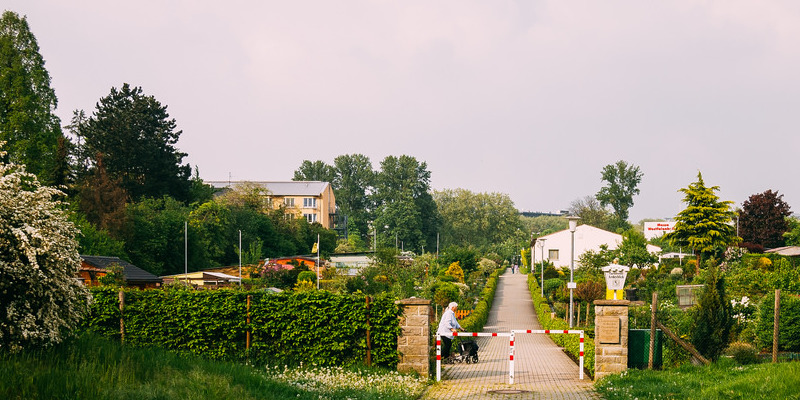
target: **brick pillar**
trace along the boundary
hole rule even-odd
[[[431,316],[431,301],[426,299],[411,298],[397,301],[396,302],[403,310],[399,323],[403,331],[398,338],[398,351],[400,355],[400,361],[396,368],[400,372],[416,371],[422,376],[427,377],[429,373],[430,346],[429,341],[429,320]]]
[[[628,309],[630,302],[626,300],[595,300],[595,381],[604,376],[619,373],[627,369],[628,353]]]

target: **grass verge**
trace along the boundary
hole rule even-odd
[[[261,399],[392,399],[403,400],[417,398],[424,389],[426,380],[398,374],[392,371],[369,369],[316,368],[286,369],[265,368],[257,369],[246,365],[208,360],[193,356],[182,356],[159,349],[126,347],[95,336],[84,336],[46,350],[27,351],[15,354],[0,354],[0,398],[9,399],[225,399],[238,400]]]
[[[800,363],[793,362],[774,364],[755,364],[740,366],[731,360],[723,359],[709,366],[699,366],[687,365],[677,368],[663,371],[629,370],[617,375],[607,376],[595,384],[595,388],[608,400],[626,399],[702,399],[706,400],[727,399],[800,399]]]

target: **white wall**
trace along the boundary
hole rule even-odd
[[[611,250],[615,249],[621,244],[623,237],[618,234],[587,225],[580,225],[576,228],[575,237],[575,248],[574,252],[575,268],[579,267],[578,259],[585,252],[591,250],[596,252],[600,250],[600,246],[604,244]],[[542,262],[542,255],[544,255],[544,259],[552,262],[556,268],[565,267],[570,267],[571,232],[567,229],[552,234],[541,237],[538,239],[545,239],[543,252],[537,242],[534,259],[537,264]],[[549,250],[559,250],[559,260],[553,260],[549,259]],[[658,252],[662,250],[656,246],[648,245],[648,251],[653,252]]]

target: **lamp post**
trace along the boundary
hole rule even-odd
[[[540,283],[541,291],[541,295],[544,299],[544,293],[543,289],[544,285],[543,277],[544,273],[544,250],[545,241],[548,239],[544,238],[539,238],[538,241],[540,249],[541,257],[542,257],[541,268],[541,278]]]
[[[570,265],[570,281],[568,284],[570,291],[570,301],[569,310],[570,314],[569,319],[569,328],[573,328],[573,317],[574,311],[573,296],[573,292],[576,285],[573,278],[574,272],[574,251],[575,243],[574,236],[577,225],[577,222],[580,218],[576,216],[568,216],[569,228],[571,235],[571,242]]]

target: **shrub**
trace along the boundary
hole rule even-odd
[[[792,295],[781,294],[780,306],[779,335],[779,350],[800,352],[800,297]],[[774,292],[763,297],[759,306],[758,317],[756,327],[756,334],[761,348],[771,348],[773,340],[774,316],[774,307],[775,299]]]
[[[316,282],[317,278],[317,276],[315,272],[311,271],[302,271],[298,276],[297,281],[298,283],[302,281]]]
[[[705,281],[705,287],[698,297],[698,310],[694,319],[695,327],[692,337],[692,342],[700,353],[712,360],[717,360],[728,343],[732,324],[730,300],[726,297],[724,280],[720,275],[719,271],[715,264],[711,261],[708,268]]]
[[[730,356],[738,363],[742,365],[757,363],[759,360],[757,355],[758,351],[753,345],[741,342],[734,342],[729,345],[724,354]]]

